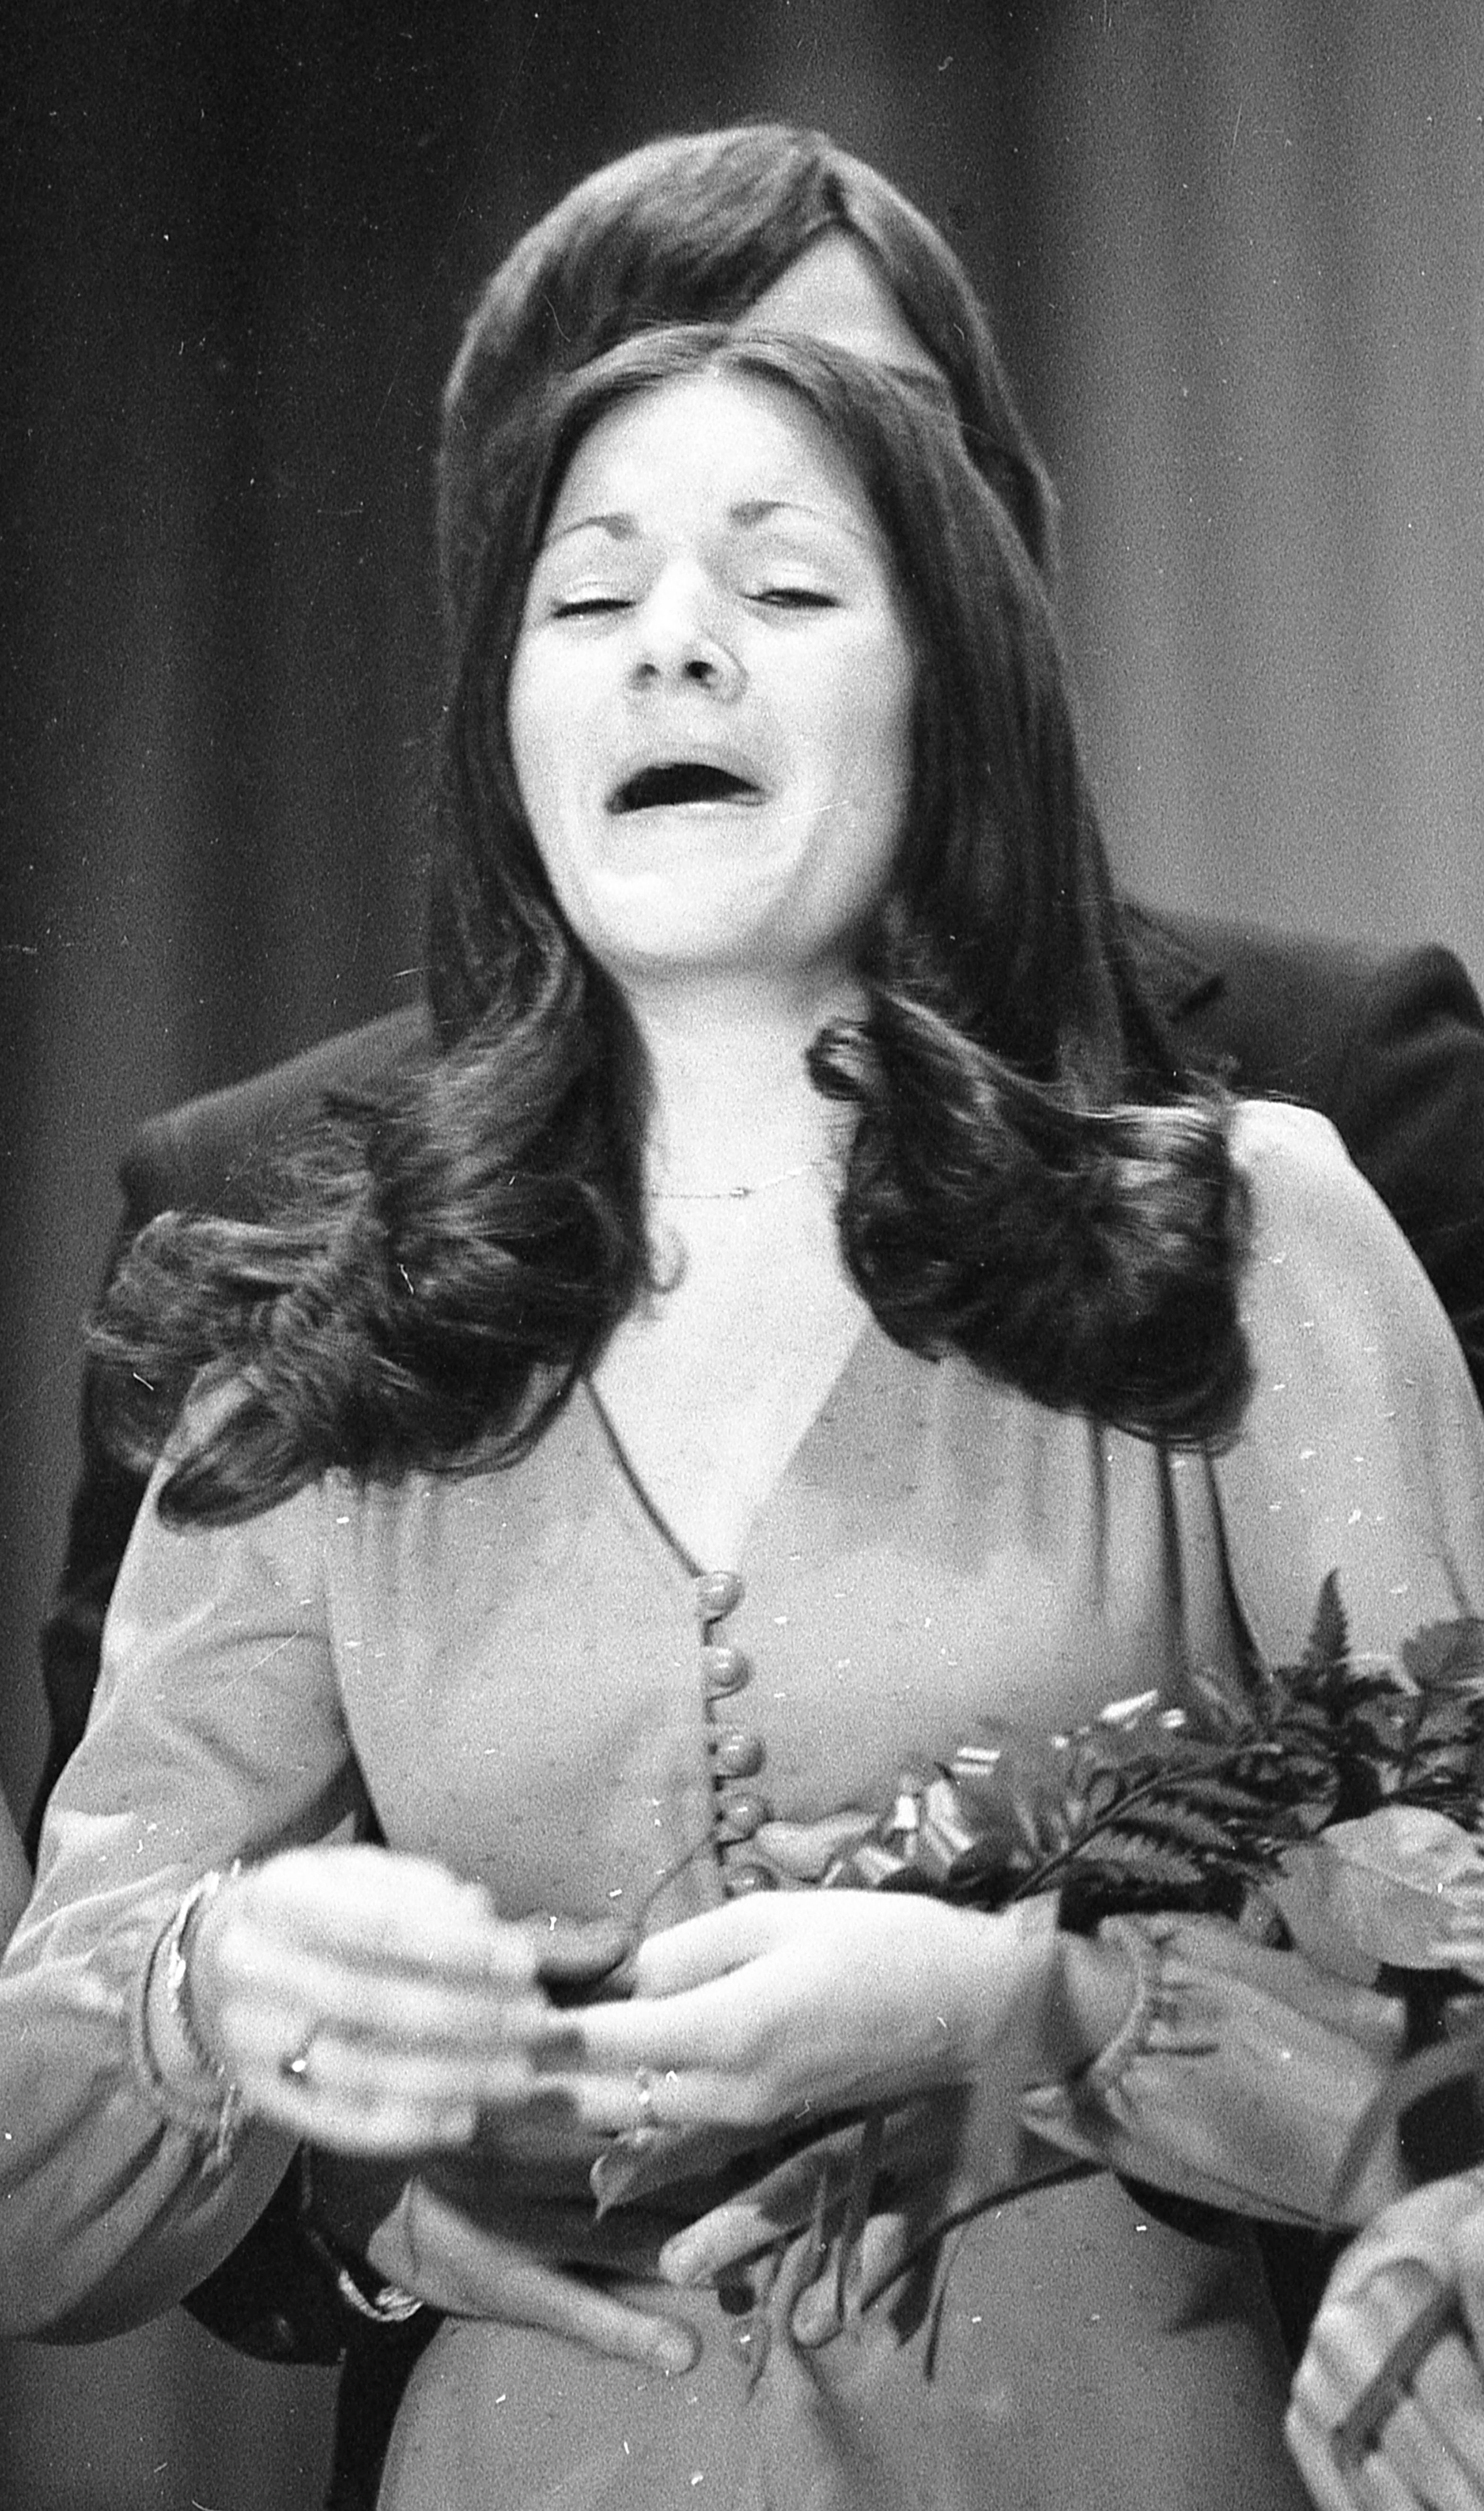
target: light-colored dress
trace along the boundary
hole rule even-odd
[[[147,1512],[119,1579],[95,1720],[55,1798],[38,1893],[0,1972],[0,2233],[11,2322],[23,2330],[97,2334],[172,2299],[234,2243],[286,2166],[285,2141],[255,2127],[217,2170],[202,2138],[162,2118],[141,2085],[136,2035],[146,1959],[184,1883],[207,1868],[332,1833],[373,1807],[393,1847],[431,1852],[488,1884],[504,1912],[636,1913],[650,1929],[719,1902],[752,1863],[749,1796],[795,1822],[887,1799],[900,1767],[948,1755],[983,1715],[1061,1728],[1153,1685],[1178,1703],[1195,1670],[1236,1673],[1238,1614],[1274,1662],[1300,1650],[1323,1574],[1337,1567],[1356,1647],[1389,1655],[1418,1623],[1484,1605],[1484,1431],[1447,1325],[1403,1244],[1318,1119],[1279,1108],[1245,1111],[1238,1148],[1254,1183],[1259,1233],[1246,1304],[1259,1379],[1244,1436],[1227,1457],[1180,1456],[1033,1404],[956,1362],[921,1363],[867,1326],[732,1564],[688,1563],[654,1518],[586,1391],[513,1472],[361,1489],[340,1476],[239,1529],[170,1533]],[[696,2500],[741,2511],[1182,2510],[1304,2500],[1280,2449],[1282,2369],[1240,2238],[1197,2240],[1098,2174],[997,2196],[927,2251],[900,2287],[816,2353],[794,2347],[778,2295],[761,2373],[715,2297],[686,2298],[704,2343],[694,2375],[665,2380],[528,2331],[449,2323],[422,2362],[397,2430],[384,2498],[389,2511],[632,2511]],[[1051,2168],[1049,2150],[998,2128],[986,2141],[985,2186]]]

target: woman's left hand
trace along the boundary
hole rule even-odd
[[[994,1915],[961,1912],[922,1895],[834,1891],[751,1895],[649,1938],[634,1956],[632,1998],[552,2018],[537,2066],[585,2124],[612,2133],[666,2126],[768,2127],[859,2105],[897,2102],[931,2086],[972,2078],[1001,2083],[1008,2105],[1026,2082],[1058,2067],[1046,2049],[1047,2011],[1057,1971],[1054,1934],[1037,1906]]]
[[[1472,2172],[1435,2183],[1382,2212],[1344,2255],[1320,2306],[1295,2383],[1286,2428],[1289,2444],[1320,2511],[1478,2511],[1484,2491],[1484,2173]]]

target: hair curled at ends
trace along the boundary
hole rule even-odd
[[[506,692],[528,582],[547,519],[576,449],[604,413],[635,397],[706,374],[787,395],[846,456],[879,529],[914,666],[909,800],[893,880],[860,944],[865,1016],[821,1034],[810,1059],[816,1085],[856,1111],[838,1225],[845,1261],[885,1331],[932,1357],[954,1350],[1036,1399],[1151,1438],[1208,1443],[1235,1427],[1247,1381],[1237,1296],[1246,1217],[1221,1099],[1180,1095],[1128,972],[1046,594],[1002,503],[968,460],[956,428],[880,371],[835,348],[714,329],[652,332],[550,386],[488,497],[488,547],[448,715],[435,846],[433,994],[443,1058],[389,1107],[345,1116],[294,1202],[275,1224],[161,1223],[125,1272],[98,1347],[165,1390],[139,1440],[156,1439],[190,1373],[208,1366],[235,1383],[226,1416],[187,1442],[165,1490],[170,1510],[197,1518],[247,1514],[336,1463],[367,1477],[508,1462],[525,1450],[652,1276],[642,1186],[648,1074],[623,997],[573,940],[552,897],[510,762]]]
[[[977,292],[942,235],[882,174],[818,133],[783,124],[762,123],[657,139],[591,174],[529,230],[488,281],[469,324],[445,391],[438,475],[438,553],[448,646],[455,659],[468,637],[472,601],[486,560],[486,488],[499,480],[529,395],[644,330],[679,324],[732,324],[743,317],[812,244],[833,230],[851,235],[868,251],[906,322],[946,377],[966,445],[983,476],[1003,498],[1036,565],[1050,570],[1055,503],[1046,471],[1017,410]]]
[[[817,1043],[810,1067],[822,1093],[860,1108],[839,1217],[848,1269],[884,1331],[903,1346],[937,1357],[952,1348],[1055,1410],[1074,1410],[1172,1446],[1218,1445],[1237,1428],[1249,1390],[1249,1358],[1232,1307],[1235,1271],[1248,1241],[1249,1195],[1229,1155],[1226,1112],[1217,1098],[1093,1107],[1033,1084],[972,1046],[934,1011],[896,992],[881,992],[861,1028],[839,1028]]]
[[[166,1213],[140,1232],[114,1279],[90,1339],[112,1375],[111,1442],[136,1468],[151,1468],[192,1386],[223,1381],[226,1397],[190,1413],[160,1506],[169,1519],[227,1522],[252,1515],[337,1465],[366,1479],[396,1480],[413,1468],[513,1461],[532,1446],[649,1276],[640,1212],[642,1115],[626,1107],[626,1033],[615,1035],[574,960],[557,977],[574,1001],[532,1000],[524,1018],[497,1034],[479,1033],[376,1101],[342,1101],[283,1170],[275,1212],[259,1224]]]

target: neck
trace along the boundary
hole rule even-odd
[[[651,1190],[657,1195],[727,1195],[764,1187],[831,1164],[840,1146],[840,1111],[821,1099],[807,1075],[806,1053],[824,1022],[856,1010],[859,998],[852,985],[786,989],[735,980],[648,991],[628,998],[647,1052],[654,1094],[649,1144]]]

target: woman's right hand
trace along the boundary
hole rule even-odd
[[[485,1891],[428,1859],[363,1844],[288,1849],[226,1880],[202,1906],[190,1931],[183,2001],[190,2030],[239,2088],[251,2110],[301,2140],[361,2155],[410,2153],[467,2143],[484,2111],[520,2107],[545,2098],[529,2054],[548,2025],[533,1933],[497,1917]],[[151,1985],[150,2028],[157,2054],[167,2066],[179,2022],[158,1978]]]

